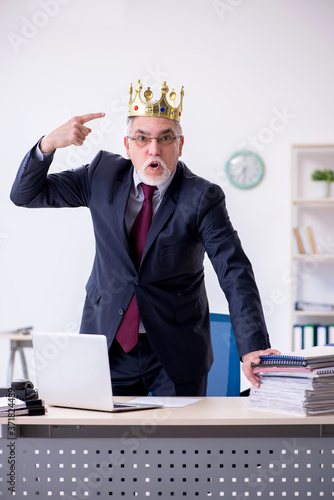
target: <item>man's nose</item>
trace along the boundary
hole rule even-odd
[[[152,138],[149,144],[149,154],[153,156],[161,154],[160,153],[161,148],[160,146],[157,139],[156,138]]]

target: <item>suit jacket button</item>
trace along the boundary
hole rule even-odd
[[[119,311],[119,315],[122,315],[120,316],[124,315],[124,309],[119,309],[118,313]]]

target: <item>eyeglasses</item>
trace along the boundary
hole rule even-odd
[[[170,146],[173,142],[175,140],[181,137],[181,135],[176,136],[172,136],[172,135],[167,134],[156,138],[143,135],[139,135],[135,137],[132,137],[128,136],[126,137],[132,141],[136,141],[136,145],[139,147],[144,147],[148,145],[153,139],[157,140],[158,144],[161,146],[165,147]]]

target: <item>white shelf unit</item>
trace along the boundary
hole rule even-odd
[[[294,144],[292,148],[292,219],[291,238],[292,242],[291,251],[291,325],[292,334],[291,349],[299,348],[294,341],[294,325],[298,324],[304,326],[309,324],[320,325],[334,325],[334,311],[324,311],[315,307],[308,311],[295,310],[296,301],[302,301],[317,304],[334,304],[334,182],[331,186],[330,198],[316,199],[314,195],[314,184],[311,179],[312,171],[318,169],[329,169],[334,170],[334,144]],[[297,227],[305,240],[309,241],[304,232],[306,227],[310,227],[314,236],[314,240],[316,247],[316,252],[312,252],[311,248],[306,249],[307,253],[300,253],[293,229]]]

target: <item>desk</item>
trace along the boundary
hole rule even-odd
[[[15,487],[17,498],[60,498],[69,499],[102,498],[129,499],[133,497],[159,499],[203,498],[237,500],[281,498],[321,498],[328,499],[334,496],[333,472],[334,468],[334,414],[315,417],[300,417],[247,409],[247,398],[205,398],[185,408],[167,408],[124,413],[109,413],[50,407],[46,416],[16,418],[17,439],[6,437],[6,424],[2,425],[3,437],[0,441],[0,466],[4,479],[9,472],[8,457],[12,446],[15,457]],[[0,497],[9,498],[5,478],[0,484]],[[130,398],[117,398],[124,401]]]

